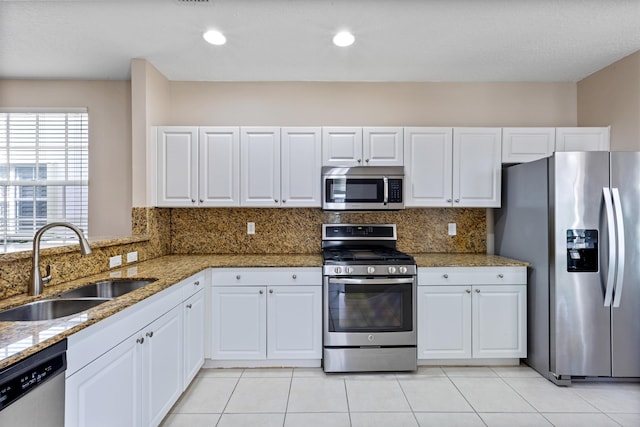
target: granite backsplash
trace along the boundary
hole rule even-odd
[[[87,256],[80,256],[77,245],[43,249],[41,253],[41,266],[51,265],[52,279],[47,287],[108,270],[109,258],[115,256],[137,251],[139,262],[170,254],[284,254],[288,253],[311,254],[319,252],[321,243],[321,224],[326,223],[396,223],[398,231],[398,249],[411,253],[486,253],[486,209],[409,209],[393,212],[326,212],[316,208],[259,209],[252,208],[133,208],[132,213],[132,238],[90,241],[93,252]],[[31,263],[31,251],[0,255],[0,299],[26,293]],[[447,235],[447,223],[457,223],[457,236]],[[247,222],[255,222],[256,233],[247,235]]]

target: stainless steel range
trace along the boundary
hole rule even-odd
[[[417,370],[416,297],[416,266],[413,257],[396,249],[397,232],[395,224],[374,225],[336,224],[324,224],[322,230],[324,300],[323,365],[325,372],[394,371]]]

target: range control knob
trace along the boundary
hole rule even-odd
[[[403,266],[399,267],[399,272],[402,274],[406,274],[407,272],[407,267]]]
[[[391,274],[395,274],[396,272],[396,267],[391,266],[389,267],[388,268],[388,272]]]
[[[338,266],[339,267],[335,267],[334,272],[337,274],[341,274],[342,272],[342,268]]]
[[[354,269],[353,267],[348,266],[346,267],[345,268],[345,273],[349,274],[353,273]]]
[[[369,266],[368,268],[367,266],[367,273],[371,274],[375,273],[375,268],[373,266]]]

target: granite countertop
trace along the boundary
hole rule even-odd
[[[43,294],[37,297],[22,295],[0,300],[0,310],[23,304],[38,299],[43,299],[54,296],[61,292],[94,282],[114,278],[157,278],[158,280],[146,286],[76,315],[53,320],[32,322],[0,322],[0,370],[29,356],[67,337],[181,281],[209,267],[322,267],[322,254],[238,255],[170,255],[112,270],[47,288]],[[414,254],[418,267],[459,266],[526,266],[526,263],[494,255],[478,254]]]

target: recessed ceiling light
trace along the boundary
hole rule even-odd
[[[350,32],[346,31],[343,31],[336,34],[333,39],[333,42],[336,46],[343,47],[349,46],[353,44],[355,40],[355,37]]]
[[[209,30],[203,34],[203,38],[209,43],[215,45],[224,45],[226,42],[226,38],[221,32],[214,30]]]

